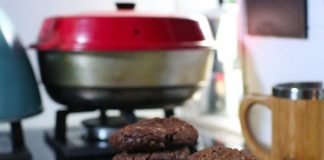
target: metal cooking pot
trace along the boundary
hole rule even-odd
[[[93,109],[97,108],[124,109],[161,107],[180,104],[190,97],[203,83],[210,70],[212,57],[212,51],[211,47],[213,44],[212,35],[207,20],[203,17],[191,17],[163,15],[151,15],[139,14],[129,10],[123,10],[117,12],[99,15],[83,15],[65,16],[48,18],[44,23],[40,34],[38,43],[34,46],[38,51],[39,62],[42,78],[47,90],[53,99],[74,109]]]
[[[0,78],[0,122],[13,122],[18,121],[22,119],[39,113],[42,111],[40,97],[39,92],[35,78],[30,64],[26,55],[25,51],[22,46],[17,39],[14,33],[12,25],[7,16],[2,12],[0,7]]]

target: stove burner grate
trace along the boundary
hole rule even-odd
[[[106,117],[106,110],[101,110],[99,118],[94,119],[86,120],[82,122],[85,129],[79,128],[71,128],[67,129],[67,124],[66,120],[68,115],[74,113],[83,112],[87,111],[80,111],[62,110],[56,112],[56,122],[55,126],[54,131],[47,131],[45,134],[45,140],[48,144],[54,151],[57,160],[87,160],[91,159],[96,160],[109,160],[118,152],[109,144],[108,139],[112,132],[128,124],[136,122],[139,119],[135,116],[133,111],[121,111],[121,115],[117,117]],[[165,116],[168,117],[174,115],[173,110],[165,110]]]

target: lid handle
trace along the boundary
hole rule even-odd
[[[135,3],[129,2],[117,2],[116,5],[119,11],[120,10],[134,10],[135,8]]]

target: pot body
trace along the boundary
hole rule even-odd
[[[42,112],[40,97],[39,92],[33,71],[27,57],[24,49],[20,43],[17,39],[12,31],[13,29],[9,27],[9,21],[4,14],[0,11],[0,122],[9,122],[18,121],[22,119],[36,114]]]
[[[39,52],[39,62],[43,81],[51,97],[61,103],[73,108],[111,108],[125,109],[140,108],[151,108],[160,107],[168,105],[176,105],[180,104],[190,97],[203,83],[210,70],[211,65],[212,53],[210,49],[190,49],[188,50],[154,51],[118,52],[101,53],[99,52],[59,52],[53,51]]]

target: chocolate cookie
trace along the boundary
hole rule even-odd
[[[190,154],[190,153],[189,149],[185,147],[186,148],[176,149],[178,150],[160,151],[148,153],[130,153],[124,152],[114,156],[112,160],[187,160],[187,159]]]
[[[165,119],[157,118],[151,119],[141,120],[133,124],[127,126],[121,129],[116,132],[111,136],[109,141],[112,146],[121,151],[130,151],[134,152],[143,151],[147,152],[152,151],[167,149],[177,148],[187,146],[191,146],[196,144],[198,136],[198,132],[194,127],[187,123],[177,118],[172,117],[170,118],[163,118]]]
[[[256,158],[246,151],[240,151],[236,149],[227,148],[225,147],[218,146],[216,147],[208,148],[201,151],[197,152],[189,157],[188,160],[256,160]]]

